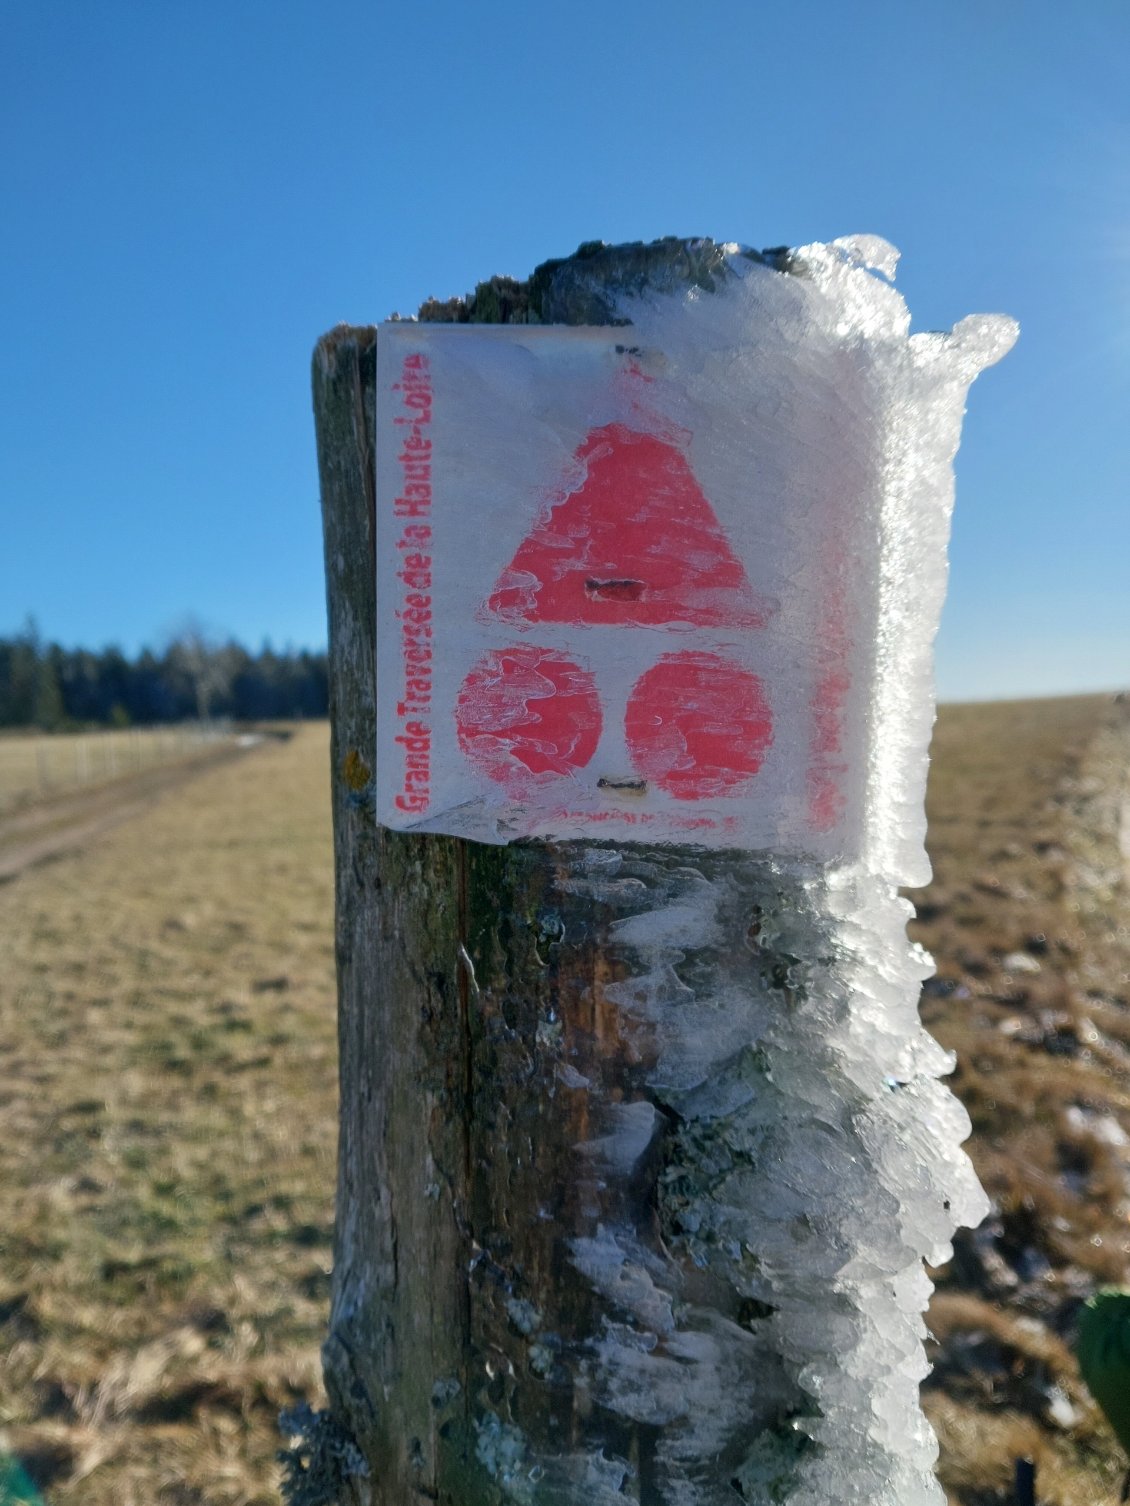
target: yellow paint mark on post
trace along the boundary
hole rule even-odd
[[[351,749],[345,756],[342,762],[342,776],[350,790],[355,793],[359,793],[367,787],[372,777],[372,770],[356,749]]]

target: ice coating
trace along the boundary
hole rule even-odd
[[[522,1448],[521,1467],[495,1474],[509,1500],[534,1506],[631,1499],[649,1506],[734,1506],[738,1502],[825,1506],[940,1506],[944,1498],[932,1474],[937,1444],[917,1405],[925,1369],[923,1312],[930,1289],[921,1262],[945,1260],[954,1227],[978,1222],[988,1207],[960,1145],[970,1129],[964,1110],[938,1078],[952,1063],[919,1023],[916,999],[930,962],[904,936],[908,907],[889,884],[864,871],[770,864],[754,857],[637,848],[562,848],[550,900],[580,916],[607,973],[593,983],[600,1039],[567,1028],[553,1041],[543,1075],[583,1100],[588,1136],[574,1144],[573,1223],[559,1236],[592,1298],[586,1324],[578,1331],[566,1296],[543,1292],[536,1328],[525,1340],[529,1362],[587,1398],[589,1465],[607,1470],[603,1485],[578,1488],[585,1455],[538,1449],[524,1437],[521,1384],[478,1425]],[[649,1457],[644,1468],[623,1440],[642,1432]]]
[[[620,297],[617,314],[630,328],[400,324],[382,327],[378,348],[378,818],[387,826],[503,842],[526,836],[679,842],[860,864],[912,884],[923,877],[921,786],[932,699],[930,653],[944,589],[953,464],[968,383],[1015,338],[1013,321],[989,316],[964,320],[948,334],[909,335],[909,311],[891,282],[898,253],[876,237],[862,236],[790,252],[787,273],[731,247],[715,288]]]
[[[736,275],[717,292],[621,299],[642,346],[660,343],[670,369],[677,370],[680,399],[672,416],[702,436],[697,447],[705,452],[723,438],[734,467],[794,464],[792,474],[774,474],[780,529],[810,504],[794,477],[845,476],[844,507],[833,509],[808,561],[809,595],[823,594],[826,627],[843,629],[842,665],[828,662],[827,679],[841,669],[852,687],[844,699],[844,742],[857,757],[846,773],[846,799],[859,817],[854,832],[842,831],[838,852],[821,854],[855,861],[906,886],[926,883],[924,796],[927,749],[934,708],[932,647],[944,599],[954,464],[969,383],[1009,351],[1019,332],[1015,320],[999,315],[968,316],[947,333],[909,334],[910,311],[892,283],[900,253],[877,236],[855,236],[790,252],[791,275],[776,273],[734,251],[728,264]],[[725,488],[726,463],[711,456],[697,467],[706,482]],[[746,398],[753,389],[773,408],[771,429]],[[676,318],[673,305],[681,304],[691,317]]]
[[[395,375],[410,352],[427,354],[438,415],[449,374],[469,385],[464,407],[447,409],[482,495],[497,501],[446,575],[437,543],[434,587],[458,623],[463,659],[445,691],[440,663],[429,712],[430,807],[401,820],[381,805],[387,824],[502,841],[532,835],[561,839],[547,849],[546,914],[570,917],[545,934],[588,958],[529,1042],[513,1042],[542,1147],[560,1145],[573,1181],[553,1190],[528,1261],[516,1260],[512,1232],[474,1255],[482,1386],[468,1388],[474,1457],[501,1500],[524,1506],[736,1506],[942,1506],[934,1439],[918,1408],[928,1283],[922,1262],[944,1260],[954,1229],[982,1218],[987,1205],[962,1148],[969,1120],[940,1079],[953,1063],[920,1026],[916,1003],[931,962],[905,936],[909,908],[896,889],[926,880],[923,801],[933,702],[931,648],[944,593],[953,463],[969,382],[1010,347],[1017,327],[996,315],[964,319],[947,334],[910,335],[908,309],[892,284],[898,253],[875,236],[859,236],[789,252],[786,271],[732,247],[715,289],[621,297],[617,311],[630,327],[565,340],[567,378],[540,385],[541,332],[396,331]],[[759,770],[745,785],[716,778],[698,805],[670,793],[687,767],[647,753],[645,789],[584,783],[593,765],[637,776],[629,755],[663,708],[663,695],[632,713],[632,695],[670,651],[684,654],[674,686],[702,694],[705,658],[730,654],[772,702],[772,739],[751,713]],[[660,615],[681,584],[671,560],[649,599],[645,551],[632,542],[632,573],[575,531],[583,496],[614,493],[599,470],[625,429],[679,450],[683,520],[706,498],[719,522],[695,521],[698,557],[725,564],[727,598],[694,575],[678,621]],[[532,712],[530,687],[563,687],[559,706],[588,708],[581,737]],[[500,406],[533,438],[500,454],[481,441]],[[508,1121],[493,1152],[503,1161],[530,1155],[529,1139]],[[557,637],[567,601],[593,602],[578,638]],[[515,530],[504,503],[523,491],[540,496],[534,516]],[[580,583],[568,577],[570,537],[589,549]],[[497,772],[520,753],[523,767],[507,791]],[[460,742],[441,725],[445,704],[457,706]],[[629,631],[616,622],[633,600],[647,602]],[[484,999],[483,1018],[502,1016],[514,1001]],[[555,1270],[557,1281],[533,1291],[533,1267]],[[466,581],[476,548],[487,557],[478,582]],[[630,713],[613,715],[609,673]],[[613,378],[593,388],[591,353]],[[656,811],[650,831],[621,813]],[[565,481],[543,486],[547,455]],[[707,825],[673,823],[694,808]],[[390,733],[377,770],[396,757]]]

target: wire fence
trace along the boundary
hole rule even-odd
[[[0,813],[38,799],[112,781],[152,767],[190,758],[218,740],[229,741],[233,733],[227,724],[186,723],[163,728],[135,728],[65,734],[18,734],[0,737]]]

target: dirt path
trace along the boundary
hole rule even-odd
[[[171,763],[35,802],[0,818],[0,885],[15,879],[28,868],[86,846],[107,831],[145,812],[162,796],[206,771],[245,756],[257,745],[234,740]]]

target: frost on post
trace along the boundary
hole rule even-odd
[[[551,1506],[730,1506],[739,1501],[810,1506],[938,1506],[934,1440],[919,1410],[928,1261],[944,1260],[954,1227],[979,1221],[986,1204],[960,1146],[970,1125],[940,1078],[952,1064],[920,1026],[916,1002],[930,960],[907,940],[899,886],[925,882],[923,794],[933,703],[931,648],[944,590],[954,454],[969,382],[1011,346],[1016,326],[1001,317],[966,318],[950,333],[911,335],[890,246],[866,236],[768,258],[729,249],[712,287],[623,294],[616,328],[382,326],[378,354],[378,815],[386,826],[501,842],[532,836],[554,842],[544,946],[581,944],[596,959],[584,991],[537,1027],[526,1090],[542,1148],[559,1136],[569,1187],[546,1187],[536,1266],[557,1276],[532,1285],[525,1266],[480,1246],[482,1374],[463,1396],[471,1456],[497,1499]]]

